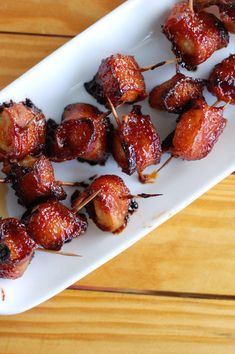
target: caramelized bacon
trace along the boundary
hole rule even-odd
[[[0,278],[4,278],[15,279],[21,277],[28,266],[33,256],[34,250],[36,246],[35,242],[29,237],[27,233],[24,225],[15,218],[7,218],[5,219],[0,219]]]
[[[223,116],[223,107],[209,107],[203,99],[197,100],[192,108],[182,114],[174,132],[171,136],[172,144],[169,150],[174,157],[179,157],[186,160],[197,160],[206,157],[211,150],[225,128],[226,120]],[[169,138],[168,143],[169,145]]]
[[[52,161],[61,162],[74,159],[83,156],[87,150],[94,139],[95,133],[95,129],[94,122],[89,118],[83,118],[79,119],[75,119],[67,120],[62,121],[60,125],[56,124],[53,120],[49,119],[47,127],[47,134],[46,149],[47,155]]]
[[[193,70],[200,64],[207,60],[215,51],[227,46],[229,41],[229,36],[227,31],[222,22],[215,16],[206,12],[192,12],[189,7],[188,2],[184,1],[175,5],[163,26],[163,32],[172,44],[172,49],[176,56],[181,58],[181,63],[189,70]]]
[[[124,55],[120,54],[116,54],[102,60],[101,64],[98,69],[98,71],[94,77],[90,82],[85,83],[86,90],[101,104],[107,104],[107,97],[109,97],[114,106],[116,106],[122,103],[131,103],[143,100],[147,95],[143,76],[142,75],[138,64],[135,60],[133,56]]]
[[[94,194],[95,192],[99,192],[97,196],[88,204],[86,206],[88,213],[91,218],[100,229],[104,231],[108,231],[114,233],[120,233],[126,226],[128,219],[128,210],[131,202],[129,198],[130,192],[123,180],[119,177],[115,175],[104,175],[96,178],[84,192],[80,194],[78,198],[74,200],[72,206],[76,208],[76,207],[86,196]]]
[[[220,100],[231,103],[231,104],[235,104],[235,53],[226,58],[220,63],[215,66],[210,75],[208,81],[208,90]]]
[[[77,237],[85,232],[87,228],[87,222],[85,216],[77,214],[71,211],[57,200],[55,199],[40,204],[30,214],[23,217],[23,222],[25,223],[27,231],[31,238],[40,245],[46,249],[55,250],[60,250],[64,243],[72,239]]]
[[[194,100],[203,96],[202,93],[204,86],[204,80],[198,79],[194,79],[177,72],[172,78],[165,82],[153,88],[149,96],[149,102],[151,107],[161,110],[165,110],[171,113],[180,113],[186,110],[192,102]]]
[[[91,142],[87,147],[83,154],[79,158],[79,160],[88,162],[91,164],[99,164],[104,165],[104,164],[108,157],[109,151],[109,146],[108,141],[110,133],[112,126],[108,117],[107,118],[107,113],[100,112],[96,107],[89,104],[83,103],[77,103],[68,105],[65,109],[62,117],[63,121],[81,119],[86,118],[91,119],[94,125],[94,137]]]
[[[195,0],[195,9],[199,10],[200,11],[212,5],[214,5],[218,6],[220,14],[220,18],[223,23],[229,32],[235,33],[235,4],[234,0]]]
[[[161,147],[160,138],[152,123],[149,115],[143,115],[141,111],[141,107],[136,105],[128,115],[123,116],[123,120],[120,126],[118,126],[114,133],[112,144],[113,155],[115,159],[124,172],[130,175],[137,171],[142,182],[142,172],[147,166],[159,163],[161,156]]]
[[[33,104],[28,98],[24,102],[16,103],[12,101],[8,103],[3,103],[0,107],[0,160],[9,159],[21,159],[28,155],[39,154],[44,147],[45,139],[45,134],[46,124],[45,117],[41,111],[33,105]]]
[[[30,206],[36,202],[39,202],[46,199],[54,197],[58,199],[66,199],[66,194],[61,186],[55,180],[54,171],[50,161],[44,156],[40,156],[39,158],[28,157],[23,160],[16,162],[5,163],[5,166],[3,170],[7,173],[7,178],[12,184],[12,186],[16,193],[19,199],[19,203],[26,206]]]

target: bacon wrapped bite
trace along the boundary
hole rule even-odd
[[[144,183],[148,180],[147,176],[143,175],[143,171],[146,167],[160,162],[161,154],[162,153],[161,148],[160,137],[152,123],[149,115],[143,115],[141,111],[141,107],[136,105],[128,115],[123,116],[122,121],[114,131],[112,142],[112,150],[114,158],[122,169],[122,171],[130,175],[137,171],[140,181]]]
[[[55,180],[54,171],[50,161],[43,155],[37,158],[29,156],[23,160],[15,162],[5,162],[3,170],[7,176],[7,181],[11,183],[14,190],[19,199],[19,203],[28,207],[29,207],[36,203],[46,199],[53,198],[53,197],[61,200],[66,198],[66,194],[60,184]]]
[[[4,219],[0,219],[0,278],[4,278],[15,279],[21,277],[27,268],[33,256],[34,250],[36,248],[36,244],[29,236],[26,231],[25,226],[21,222],[14,218],[8,218]]]
[[[92,164],[104,164],[108,156],[109,147],[108,142],[108,137],[112,126],[107,116],[107,113],[100,112],[97,108],[91,105],[83,103],[77,103],[66,106],[62,117],[62,121],[59,125],[50,119],[48,122],[46,152],[48,156],[52,161],[60,162],[77,158],[81,160],[86,161]]]
[[[204,80],[199,79],[195,79],[188,77],[178,71],[172,78],[163,83],[159,85],[154,87],[150,93],[149,98],[150,107],[154,108],[167,111],[171,113],[180,113],[184,111],[189,107],[193,100],[203,97]]]
[[[45,142],[46,122],[45,117],[41,111],[27,98],[24,102],[16,103],[12,101],[8,103],[3,103],[0,107],[0,160],[2,161],[6,159],[22,159],[28,155],[34,155],[39,153],[43,150]]]
[[[197,66],[205,61],[217,50],[227,46],[229,41],[229,37],[228,32],[221,21],[214,15],[203,11],[198,13],[191,10],[187,1],[184,1],[175,5],[163,26],[163,32],[172,44],[172,49],[176,56],[180,58],[183,65],[189,70],[195,70]]]
[[[122,103],[131,103],[144,100],[147,96],[144,79],[141,73],[141,69],[133,56],[118,54],[116,54],[102,60],[101,64],[98,69],[98,71],[90,82],[85,83],[86,90],[101,104],[107,104],[107,97],[110,99],[114,106],[116,106]]]
[[[220,63],[215,66],[210,75],[208,81],[208,90],[220,100],[233,104],[235,104],[235,54],[233,54],[226,58]]]
[[[83,103],[77,103],[68,105],[65,109],[62,117],[62,121],[74,120],[79,119],[87,118],[91,120],[94,125],[94,132],[92,141],[88,145],[86,150],[79,156],[79,160],[88,162],[91,164],[98,164],[103,165],[107,159],[109,154],[109,143],[110,133],[112,129],[112,125],[106,113],[101,112],[94,106],[89,104]]]
[[[194,106],[189,110],[185,112],[180,116],[179,121],[174,132],[164,142],[164,147],[168,146],[168,150],[174,157],[178,157],[187,160],[197,160],[206,157],[212,149],[219,137],[222,133],[226,125],[226,120],[223,116],[223,107],[210,107],[203,99],[195,100]]]
[[[104,231],[108,231],[114,233],[119,233],[125,228],[127,224],[130,204],[131,203],[130,192],[123,180],[119,177],[115,175],[105,175],[97,178],[91,183],[89,187],[74,200],[71,206],[76,209],[77,205],[81,204],[81,202],[88,196],[93,194],[98,193],[95,198],[93,198],[91,202],[86,205],[86,209],[89,215],[94,222],[100,229]]]
[[[47,249],[59,251],[64,243],[69,241],[77,237],[85,232],[87,228],[87,221],[85,216],[77,214],[71,211],[56,199],[39,204],[35,209],[30,212],[26,213],[23,217],[23,221],[26,226],[27,231],[30,236],[36,243]]]

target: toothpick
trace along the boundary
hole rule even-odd
[[[73,253],[67,252],[63,252],[52,250],[50,250],[42,248],[37,248],[36,251],[38,251],[48,253],[54,254],[62,256],[77,257],[82,257],[81,255]]]
[[[193,0],[189,0],[189,8],[192,13],[194,13],[193,2]]]
[[[179,58],[175,58],[167,60],[157,63],[158,64],[155,64],[143,67],[139,69],[141,73],[142,72],[149,71],[149,70],[153,70],[159,67],[173,63],[178,62]]]
[[[59,181],[55,181],[61,186],[69,186],[73,187],[77,186],[75,187],[81,186],[81,182],[73,182]]]
[[[173,156],[170,156],[165,162],[157,171],[158,174],[166,165],[168,165],[173,158]]]
[[[121,122],[119,118],[116,110],[113,104],[109,98],[108,96],[107,98],[108,102],[110,106],[112,113],[115,119],[118,126],[122,125],[121,124]]]
[[[221,101],[222,100],[217,99],[212,106],[212,107],[216,107]]]
[[[101,189],[93,193],[89,196],[84,199],[82,199],[81,203],[77,205],[75,202],[75,206],[72,209],[73,212],[78,212],[80,210],[96,197],[101,191]]]

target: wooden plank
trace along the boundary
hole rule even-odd
[[[235,341],[235,302],[223,301],[191,300],[162,297],[107,294],[91,292],[66,291],[55,298],[24,314],[0,318],[0,333],[1,343],[0,354],[50,353],[57,354],[78,352],[85,354],[113,353],[184,354],[192,354],[205,353],[222,354],[234,353]]]
[[[76,284],[84,286],[105,287],[174,291],[227,294],[235,294],[235,284],[234,280],[235,274],[235,175],[229,177],[201,197],[184,210],[151,233],[129,249]]]
[[[75,35],[83,30],[124,2],[124,0],[95,0],[91,1],[87,0],[71,0],[67,1],[61,0],[57,0],[56,3],[52,0],[26,0],[22,1],[9,0],[0,2],[0,12],[1,16],[0,27],[0,31],[47,34],[66,35]]]
[[[0,89],[1,89],[37,63],[56,49],[65,43],[69,39],[65,38],[49,37],[38,36],[18,35],[14,35],[0,34]]]

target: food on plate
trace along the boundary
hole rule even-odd
[[[149,115],[142,114],[140,105],[134,105],[131,112],[127,115],[123,115],[122,121],[118,122],[118,125],[113,134],[112,145],[112,150],[114,158],[122,169],[122,171],[130,175],[137,171],[141,183],[150,182],[148,175],[143,174],[144,169],[148,166],[159,163],[161,158],[161,144],[159,135],[152,123]]]
[[[104,165],[108,157],[109,153],[109,143],[110,133],[112,129],[112,125],[107,115],[111,112],[102,112],[98,110],[98,108],[90,104],[82,103],[75,103],[69,105],[65,107],[64,112],[62,117],[62,121],[74,120],[78,119],[89,118],[91,119],[94,125],[94,135],[93,139],[87,148],[79,159],[81,161],[85,161],[91,164],[97,164]]]
[[[62,117],[62,121],[59,125],[52,120],[48,120],[47,137],[46,148],[47,156],[52,160],[58,162],[79,158],[92,164],[104,164],[108,156],[109,148],[108,139],[112,126],[107,116],[109,112],[108,113],[100,112],[96,107],[83,103],[70,104],[65,109]]]
[[[115,175],[104,175],[95,179],[86,190],[79,195],[72,203],[72,208],[76,210],[77,206],[88,196],[97,193],[96,197],[92,199],[92,201],[86,205],[86,209],[90,217],[99,228],[104,231],[108,231],[114,233],[119,233],[126,227],[132,198],[129,190],[122,179]]]
[[[219,19],[212,14],[203,11],[199,12],[193,11],[190,7],[188,1],[183,1],[174,5],[162,28],[163,28],[163,32],[172,44],[172,50],[176,56],[180,58],[180,62],[189,70],[195,70],[197,66],[205,61],[216,51],[227,46],[229,42],[229,35],[227,30]]]
[[[208,81],[208,90],[220,100],[228,103],[235,104],[235,54],[231,54],[231,55],[223,60],[223,61],[216,65],[210,74]]]
[[[15,218],[8,218],[4,219],[0,219],[0,278],[15,279],[21,277],[27,268],[33,256],[34,252],[37,246],[35,242],[28,235],[24,225],[20,221]]]
[[[149,103],[151,107],[160,110],[168,111],[170,113],[180,113],[188,109],[194,100],[203,97],[203,90],[205,85],[205,81],[201,79],[196,79],[188,77],[178,71],[173,77],[161,84],[154,87],[151,91],[149,97]]]
[[[223,23],[229,32],[235,33],[235,4],[234,0],[195,0],[195,8],[200,11],[201,10],[210,6],[214,5],[218,6],[219,11],[220,15],[220,19]]]
[[[172,156],[187,160],[197,160],[206,157],[212,149],[219,137],[222,133],[226,125],[226,120],[223,116],[224,107],[218,107],[208,106],[206,102],[202,99],[198,99],[194,103],[193,107],[180,115],[175,131],[169,135],[164,143],[163,141],[163,148],[172,154]]]
[[[45,142],[46,122],[44,114],[27,98],[25,101],[17,103],[12,101],[3,103],[0,107],[0,161],[7,159],[22,159],[28,155],[34,155],[38,154],[43,150]]]
[[[12,184],[12,188],[14,189],[19,201],[19,203],[28,207],[36,203],[53,197],[61,200],[66,198],[66,194],[62,187],[60,183],[55,180],[54,171],[51,163],[47,157],[43,156],[38,157],[34,157],[28,156],[22,160],[14,162],[5,161],[3,171],[7,176],[6,180]]]
[[[63,244],[79,236],[85,232],[87,228],[87,222],[86,218],[83,214],[79,214],[70,210],[56,199],[52,199],[50,200],[39,204],[31,211],[29,211],[23,216],[22,220],[26,227],[27,232],[34,241],[46,249],[59,251],[62,248]]]
[[[85,89],[101,104],[107,104],[107,97],[110,99],[114,106],[116,106],[122,103],[131,103],[145,99],[147,95],[144,79],[138,64],[133,56],[120,54],[115,54],[102,60],[97,72],[94,77],[90,82],[85,83]]]

